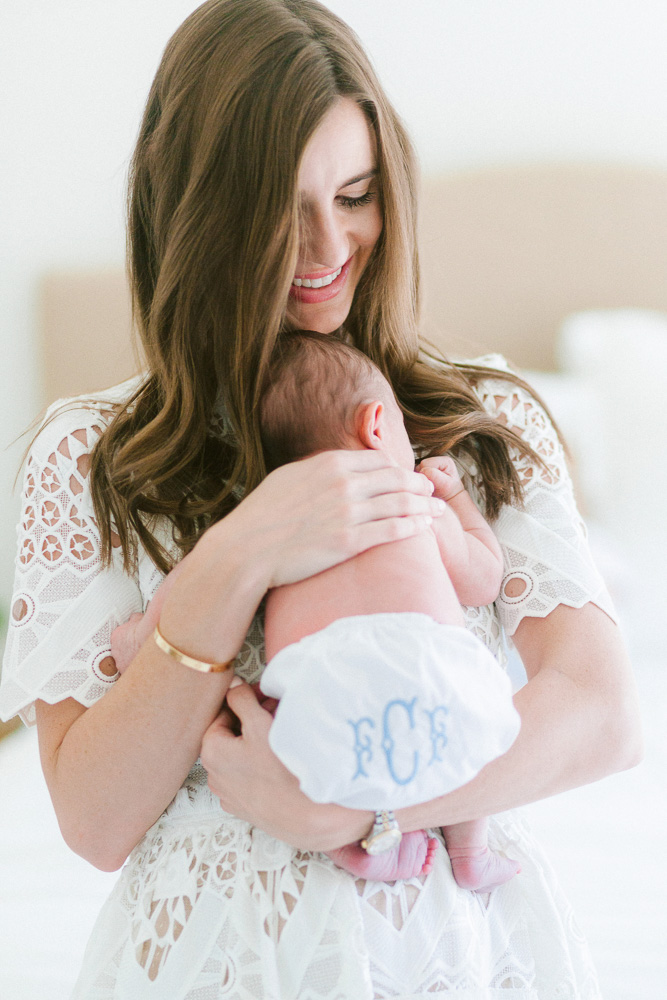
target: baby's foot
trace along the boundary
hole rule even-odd
[[[369,855],[357,842],[326,853],[338,866],[357,876],[367,879],[379,881],[393,881],[399,879],[407,879],[430,872],[433,863],[432,859],[438,845],[437,839],[428,836],[424,830],[403,834],[400,844],[396,848],[377,855]]]
[[[488,846],[471,848],[452,848],[448,850],[455,880],[460,887],[480,893],[487,893],[508,881],[521,871],[519,863],[514,860],[491,851]]]

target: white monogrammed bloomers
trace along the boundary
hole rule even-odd
[[[340,619],[280,651],[266,667],[260,683],[265,694],[281,699],[268,737],[272,749],[289,770],[298,777],[303,791],[316,802],[335,802],[352,808],[393,809],[427,801],[460,787],[511,746],[520,729],[520,718],[512,704],[510,681],[486,646],[462,626],[441,625],[425,614],[409,612],[352,616]]]

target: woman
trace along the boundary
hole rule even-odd
[[[347,336],[376,362],[394,385],[417,451],[453,449],[502,543],[508,573],[496,608],[467,609],[467,624],[498,653],[502,621],[524,659],[530,682],[515,696],[523,728],[512,750],[455,793],[396,814],[403,831],[487,816],[635,764],[639,742],[633,685],[603,585],[590,562],[557,436],[541,407],[513,374],[478,366],[452,366],[423,358],[418,349],[414,166],[409,142],[350,29],[313,0],[210,0],[191,15],[169,43],[151,91],[133,163],[130,202],[130,258],[136,313],[147,355],[147,374],[104,395],[57,407],[33,445],[26,474],[23,527],[1,708],[30,720],[34,700],[43,767],[64,837],[73,849],[102,869],[115,870],[131,857],[95,928],[77,988],[76,997],[260,998],[537,997],[596,998],[595,974],[546,863],[515,815],[492,822],[491,845],[520,860],[523,873],[484,902],[456,888],[443,850],[429,876],[391,885],[356,881],[319,853],[367,836],[373,814],[310,803],[267,747],[270,720],[249,686],[262,672],[261,601],[268,588],[305,578],[376,544],[418,532],[438,510],[425,477],[401,471],[374,454],[329,452],[264,475],[256,407],[273,342],[283,327]],[[173,565],[177,565],[150,612],[165,642],[148,637],[120,679],[110,654],[110,632],[149,602]]]

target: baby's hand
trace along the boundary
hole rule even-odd
[[[417,466],[415,471],[426,476],[434,484],[434,496],[445,501],[449,501],[457,494],[465,490],[453,459],[448,456],[436,456],[424,460]]]

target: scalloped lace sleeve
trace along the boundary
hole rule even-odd
[[[143,606],[139,583],[123,571],[120,549],[115,547],[113,566],[104,569],[100,560],[100,541],[87,480],[92,446],[113,413],[98,406],[69,400],[50,408],[45,425],[30,451],[24,478],[22,512],[17,530],[18,544],[14,589],[0,691],[0,716],[6,719],[18,713],[28,726],[35,722],[34,701],[38,698],[52,704],[71,696],[86,707],[98,700],[118,678],[110,651],[111,631]]]
[[[546,469],[541,468],[514,449],[511,453],[525,491],[525,509],[509,506],[503,508],[493,527],[503,550],[506,572],[496,606],[505,631],[511,637],[523,617],[544,617],[560,604],[578,608],[589,602],[594,603],[616,621],[616,616],[610,596],[593,560],[588,546],[586,528],[577,508],[563,450],[552,424],[542,407],[527,392],[499,377],[480,382],[477,391],[486,410],[520,434],[545,461]],[[507,369],[507,363],[498,355],[477,360],[477,362]]]

